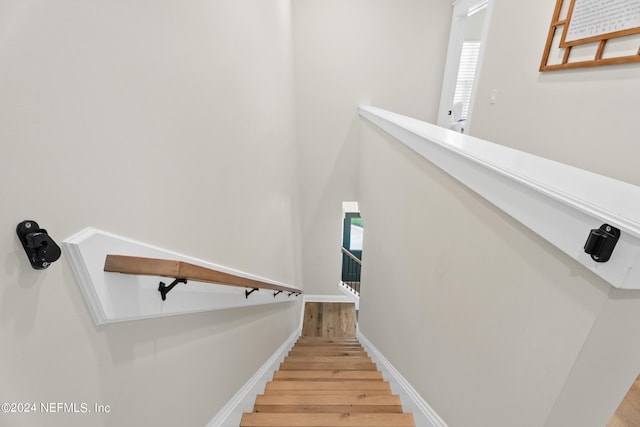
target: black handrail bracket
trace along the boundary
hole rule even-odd
[[[187,284],[187,279],[177,278],[168,286],[165,283],[161,281],[159,284],[158,291],[160,292],[162,300],[166,302],[166,296],[178,283],[182,283]]]
[[[250,295],[254,292],[259,291],[259,288],[253,288],[251,291],[247,290],[245,290],[245,296],[247,300],[249,296]]]

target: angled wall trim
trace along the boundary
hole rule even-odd
[[[296,295],[289,295],[285,292],[275,295],[273,291],[264,289],[254,293],[247,298],[245,288],[206,283],[191,280],[185,285],[178,285],[172,290],[166,301],[162,300],[158,289],[160,281],[168,282],[166,278],[160,277],[123,274],[103,271],[107,254],[113,254],[176,260],[280,286],[288,286],[282,283],[221,266],[157,247],[92,228],[88,228],[64,240],[62,247],[70,262],[71,267],[96,324],[101,324],[148,318],[216,310],[236,307],[292,301],[297,299]]]
[[[373,107],[360,107],[360,115],[392,136],[510,215],[615,287],[626,289],[640,289],[640,187],[473,137],[454,132],[425,122]],[[598,229],[604,222],[620,229],[621,234],[610,260],[605,263],[597,263],[583,250],[591,229]]]

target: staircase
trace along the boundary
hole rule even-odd
[[[356,338],[301,336],[280,366],[280,370],[274,373],[273,381],[267,383],[264,394],[257,396],[253,412],[242,414],[241,427],[273,426],[302,427],[339,426],[394,427],[415,426],[413,415],[403,413],[399,396],[392,394],[390,386],[360,344]]]

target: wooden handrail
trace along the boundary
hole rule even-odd
[[[342,247],[341,249],[344,254],[345,254],[358,264],[361,265],[362,265],[362,261],[349,251],[346,248]]]
[[[301,294],[301,290],[284,286],[276,285],[261,281],[223,272],[181,261],[108,254],[105,261],[104,271],[136,275],[148,275],[190,280],[232,286],[256,289],[267,289],[292,293]]]

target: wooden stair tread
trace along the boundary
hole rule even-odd
[[[354,395],[346,397],[344,396],[318,395],[262,395],[256,396],[256,404],[265,405],[274,405],[278,404],[295,405],[316,405],[320,406],[329,405],[352,405],[356,406],[367,405],[401,405],[399,395]]]
[[[364,351],[364,347],[353,345],[315,345],[311,344],[307,345],[303,345],[297,344],[294,348],[298,351],[304,352],[323,351]]]
[[[367,352],[361,347],[356,347],[352,346],[348,347],[342,346],[325,347],[317,346],[297,346],[290,350],[290,353],[297,353],[306,355],[315,354],[329,353],[362,354]]]
[[[254,413],[296,413],[307,414],[312,413],[316,414],[329,413],[383,413],[387,414],[392,413],[403,413],[401,405],[373,405],[369,406],[333,405],[320,406],[316,405],[254,405]]]
[[[339,342],[331,341],[317,342],[319,341],[299,341],[295,343],[295,346],[304,347],[324,347],[328,348],[343,347],[349,347],[362,348],[362,346],[359,342],[355,341],[350,342],[348,341]]]
[[[306,357],[302,356],[289,356],[285,357],[284,362],[301,363],[299,362],[322,363],[373,363],[371,358],[367,356],[354,356],[349,355],[345,356],[310,356]]]
[[[391,394],[391,390],[380,389],[380,390],[326,390],[309,389],[289,390],[265,389],[264,394],[279,395],[335,395],[346,396],[387,395]]]
[[[321,406],[315,405],[281,405],[255,405],[253,411],[257,413],[302,413],[306,414],[311,413],[319,414],[324,413],[397,413],[403,413],[401,405],[365,405],[361,406],[343,405],[325,405]]]
[[[337,370],[283,370],[274,373],[273,380],[346,380],[371,380],[382,381],[383,379],[382,373],[378,371]]]
[[[269,413],[243,413],[240,427],[264,427],[269,426],[292,427],[331,427],[335,426],[366,427],[415,427],[415,422],[412,414],[396,413],[389,414],[385,413]]]
[[[338,397],[342,399],[361,399],[373,396],[397,396],[386,390],[381,390],[379,394],[377,390],[363,392],[355,390],[307,390],[303,393],[296,391],[281,391],[276,394],[274,393],[265,393],[257,396],[312,396],[318,397],[327,396]]]
[[[337,347],[343,346],[346,347],[362,347],[359,341],[355,340],[351,341],[339,341],[331,340],[323,341],[313,340],[309,340],[301,341],[296,341],[296,345],[302,346]]]
[[[302,356],[311,355],[311,354],[320,356],[331,355],[339,355],[337,356],[346,355],[363,355],[367,356],[369,354],[363,349],[332,349],[318,348],[314,347],[312,348],[295,348],[290,351],[287,355],[295,355]]]
[[[377,366],[373,363],[369,362],[359,363],[340,363],[310,362],[285,362],[280,365],[280,370],[370,370],[377,371]]]
[[[369,354],[363,351],[354,352],[350,351],[312,351],[308,352],[300,351],[290,351],[286,357],[350,357],[370,357]]]
[[[335,412],[369,412],[402,413],[402,408],[399,396],[395,395],[356,395],[346,396],[324,395],[257,395],[254,408],[254,412],[312,412],[320,413]]]
[[[355,346],[360,347],[361,343],[357,340],[320,340],[315,339],[311,340],[300,340],[296,341],[296,345],[307,346]]]
[[[265,390],[349,390],[353,390],[365,392],[371,390],[382,390],[391,392],[390,384],[386,381],[360,381],[354,380],[352,381],[271,381],[266,384]]]

